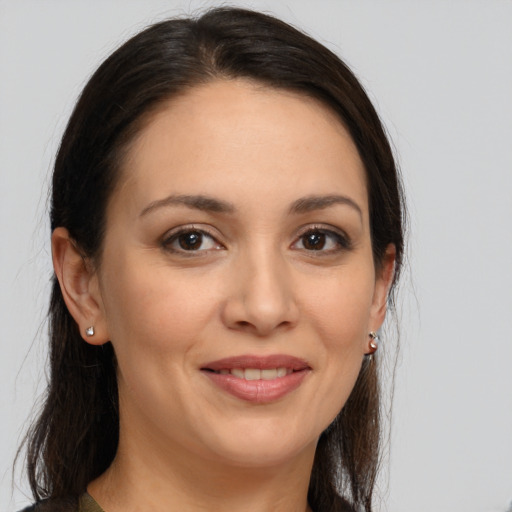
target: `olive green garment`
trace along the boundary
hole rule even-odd
[[[78,512],[104,512],[102,508],[98,504],[87,492],[80,497],[79,501],[79,505]]]
[[[91,496],[87,492],[78,498],[78,501],[76,498],[46,499],[24,509],[19,512],[105,512]]]

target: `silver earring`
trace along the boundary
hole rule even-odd
[[[369,334],[370,340],[369,344],[370,350],[370,352],[368,353],[372,354],[377,350],[378,346],[377,341],[378,343],[378,336],[376,332],[375,331],[371,331]]]
[[[88,337],[94,336],[95,333],[94,326],[89,326],[91,327],[86,328],[85,333]]]

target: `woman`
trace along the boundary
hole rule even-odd
[[[45,408],[28,437],[28,472],[38,511],[221,510],[370,511],[379,457],[379,402],[377,338],[400,271],[403,249],[403,213],[399,178],[390,147],[374,108],[350,70],[331,52],[297,30],[267,15],[226,7],[210,11],[197,19],[170,20],[151,26],[124,44],[100,66],[84,89],[65,131],[55,163],[51,214],[54,279],[50,311],[51,375]]]

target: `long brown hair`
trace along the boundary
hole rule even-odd
[[[298,30],[270,16],[237,8],[218,8],[207,12],[197,19],[172,19],[152,25],[121,46],[96,71],[82,92],[64,133],[56,159],[52,185],[51,228],[65,227],[86,258],[99,263],[104,234],[106,205],[117,183],[124,153],[149,114],[170,98],[192,87],[215,79],[246,78],[272,88],[291,90],[318,99],[334,111],[352,136],[366,170],[370,211],[370,224],[374,260],[377,268],[382,261],[386,247],[391,243],[396,247],[395,284],[399,276],[403,254],[403,203],[399,176],[390,146],[378,116],[362,87],[347,66],[329,50]],[[49,315],[50,377],[43,409],[27,437],[27,470],[35,500],[79,496],[86,488],[87,484],[107,469],[116,454],[119,426],[115,355],[111,343],[97,347],[83,342],[76,324],[66,308],[57,280],[54,276]],[[380,396],[376,358],[366,358],[349,400],[319,440],[308,495],[310,504],[316,511],[361,509],[370,512],[380,453]],[[393,289],[388,300],[393,303]]]

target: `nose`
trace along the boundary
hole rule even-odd
[[[285,330],[295,326],[299,318],[299,311],[293,288],[293,280],[289,269],[281,258],[267,254],[262,256],[260,252],[259,257],[241,257],[229,277],[229,289],[222,311],[222,319],[226,327],[262,337],[271,336],[274,332]]]

